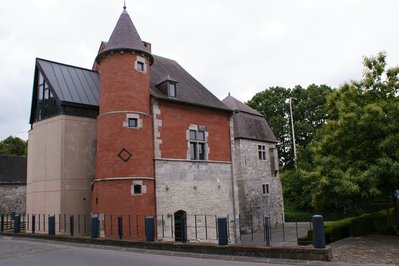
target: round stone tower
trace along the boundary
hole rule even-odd
[[[106,226],[105,235],[115,235],[117,231],[117,216],[122,215],[124,222],[124,232],[133,231],[138,233],[138,238],[144,238],[144,217],[148,215],[155,215],[154,168],[153,128],[150,101],[150,66],[153,62],[153,57],[144,45],[125,7],[105,48],[98,55],[96,59],[100,74],[100,96],[99,113],[97,124],[96,177],[93,184],[92,203],[92,213],[105,214],[105,224],[110,225],[111,214],[114,227],[110,232],[110,226]],[[100,219],[104,219],[101,214]]]

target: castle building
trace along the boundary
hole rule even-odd
[[[275,148],[276,140],[264,117],[249,107],[230,96],[222,102],[179,65],[176,61],[152,54],[151,44],[142,41],[125,7],[108,41],[101,43],[92,70],[77,67],[37,58],[36,63],[30,122],[32,126],[29,136],[27,194],[27,214],[99,214],[104,235],[115,236],[118,215],[129,222],[124,228],[125,236],[135,232],[134,238],[144,239],[144,216],[156,216],[157,239],[181,241],[198,237],[197,228],[211,223],[208,217],[229,216],[230,240],[236,242],[240,233],[240,214],[260,216],[272,215],[275,222],[281,222],[283,210],[281,184],[278,175],[277,153]]]

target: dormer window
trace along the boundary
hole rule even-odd
[[[168,75],[156,86],[165,96],[166,96],[170,98],[177,98],[178,90],[177,85],[178,83],[179,82]]]
[[[170,83],[169,81],[168,88],[168,96],[174,98],[176,98],[176,83]]]

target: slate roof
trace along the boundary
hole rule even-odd
[[[219,109],[232,111],[227,107],[216,97],[179,65],[176,61],[158,56],[154,56],[155,62],[150,68],[150,81],[151,95],[155,97],[174,102],[186,103]],[[99,73],[95,71],[90,70],[37,58],[37,66],[41,69],[44,76],[49,82],[57,97],[61,103],[71,103],[86,106],[93,106],[98,107],[99,103]],[[164,81],[167,76],[172,77],[177,83],[177,98],[170,98],[162,92],[155,86]]]
[[[232,111],[227,107],[215,96],[185,70],[174,60],[154,55],[154,63],[151,67],[150,72],[150,82],[151,94],[155,97],[172,101],[184,103],[188,103],[203,106],[215,108],[230,111]],[[164,81],[168,76],[177,82],[177,96],[175,99],[167,97],[167,95],[163,94],[156,86]]]
[[[237,140],[241,138],[261,141],[272,142],[278,142],[271,129],[264,117],[259,113],[250,107],[241,102],[230,95],[221,101],[225,104],[225,105],[234,110],[233,118],[234,130],[234,136]]]
[[[231,109],[256,115],[261,116],[263,117],[264,116],[252,108],[229,95],[229,96],[222,100],[223,103]]]
[[[118,50],[126,50],[138,51],[146,54],[150,59],[151,64],[153,63],[153,59],[151,54],[147,50],[144,45],[129,15],[125,9],[124,9],[118,20],[116,25],[109,39],[104,50],[96,57],[97,63],[103,54],[113,51]]]
[[[27,170],[27,156],[0,156],[0,184],[26,184]]]
[[[36,64],[42,71],[44,77],[50,84],[60,102],[80,104],[85,105],[98,106],[99,100],[99,76],[97,72],[77,67],[59,63],[37,58],[36,60]]]

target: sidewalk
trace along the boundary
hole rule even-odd
[[[394,264],[399,265],[399,236],[373,235],[358,237],[350,237],[330,244],[332,249],[333,257],[332,263],[336,262],[356,264]]]

